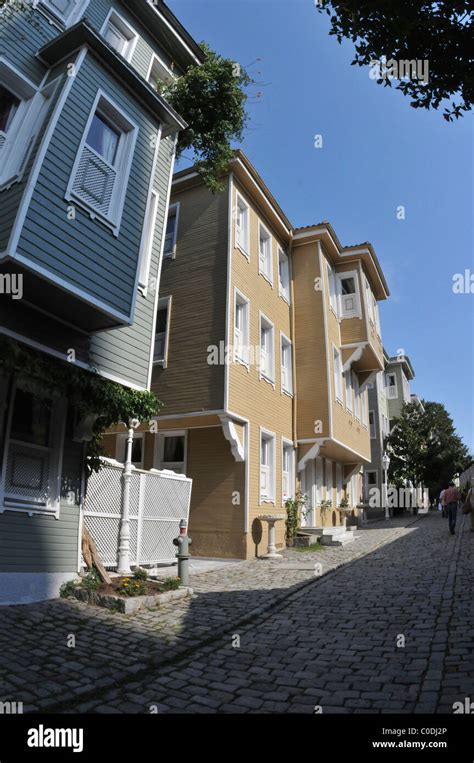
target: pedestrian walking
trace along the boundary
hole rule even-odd
[[[460,499],[460,494],[453,482],[450,482],[448,487],[444,493],[443,497],[446,505],[450,534],[455,535],[455,529],[458,503]]]
[[[471,532],[474,532],[474,488],[472,484],[471,485],[464,500],[463,507],[463,514],[470,514],[471,526]]]

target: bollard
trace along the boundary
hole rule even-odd
[[[178,562],[178,576],[181,581],[181,586],[189,587],[189,560],[190,556],[189,547],[193,541],[187,534],[187,524],[186,520],[182,519],[179,526],[180,530],[180,535],[172,541],[178,547],[178,551],[176,555]]]

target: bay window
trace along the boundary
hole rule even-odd
[[[339,315],[344,319],[360,316],[360,307],[359,296],[358,277],[355,271],[338,273],[337,277],[339,297]]]
[[[90,0],[41,0],[41,4],[55,20],[58,20],[67,26],[74,24],[81,16],[85,10]]]
[[[327,261],[327,276],[328,280],[329,300],[330,306],[333,310],[336,315],[338,315],[337,301],[336,282],[335,273],[333,268],[331,264]]]
[[[179,203],[177,203],[170,206],[169,208],[166,227],[163,257],[174,257],[176,253],[176,244],[178,223]]]
[[[131,59],[138,39],[138,35],[135,31],[117,12],[112,10],[107,20],[103,31],[103,35],[106,41],[121,55],[129,62]]]

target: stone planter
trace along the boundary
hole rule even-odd
[[[119,612],[123,614],[132,614],[137,611],[145,609],[157,608],[172,601],[183,599],[192,595],[193,591],[190,587],[184,587],[179,589],[158,594],[125,598],[117,595],[107,594],[100,594],[95,592],[91,592],[78,588],[74,592],[74,597],[86,603],[102,607]]]

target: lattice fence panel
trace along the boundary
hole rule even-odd
[[[190,479],[159,472],[147,472],[136,469],[132,474],[130,489],[130,564],[154,564],[175,559],[176,549],[172,542],[179,533],[179,520],[188,518],[192,484]],[[97,547],[105,566],[113,568],[117,566],[122,495],[122,468],[107,464],[89,478],[84,513],[84,521],[96,543]]]

